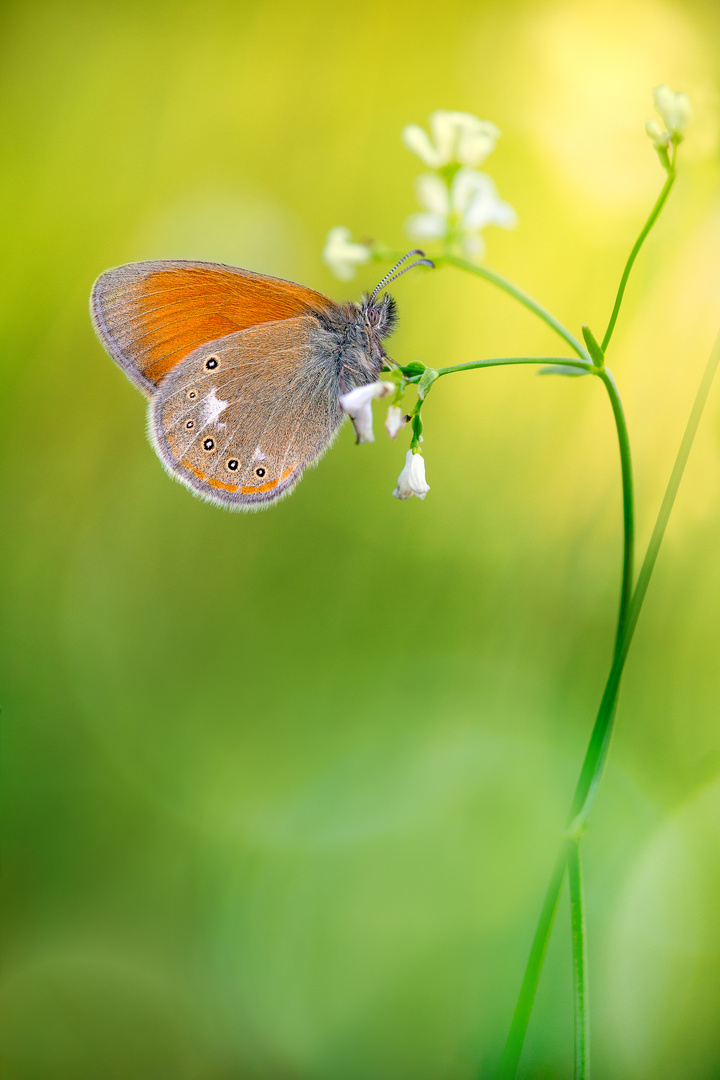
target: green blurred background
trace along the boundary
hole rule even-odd
[[[609,357],[626,405],[636,468],[639,541],[646,542],[720,316],[717,119],[720,10],[715,2],[429,2],[361,6],[334,2],[4,2],[1,9],[2,189],[2,711],[5,945],[0,992],[0,1052],[5,1080],[301,1080],[430,1080],[490,1076],[505,1037],[538,910],[610,657],[619,584],[621,528],[618,460],[610,411],[597,380],[549,378],[514,369],[457,376],[437,386],[426,411],[427,501],[391,499],[405,442],[355,447],[350,429],[289,499],[259,515],[232,515],[200,502],[166,476],[144,435],[145,403],[96,342],[86,310],[91,281],[107,266],[152,257],[208,258],[291,278],[346,300],[373,285],[384,268],[367,267],[349,287],[333,280],[320,255],[328,228],[338,223],[401,248],[419,163],[400,144],[400,129],[437,108],[463,109],[498,123],[504,134],[487,168],[521,219],[517,231],[488,230],[488,263],[526,287],[577,332],[582,321],[602,333],[625,256],[664,179],[644,129],[658,82],[689,92],[696,108],[675,193],[637,266]],[[609,1078],[715,1077],[720,1070],[720,664],[720,400],[716,386],[694,449],[629,660],[610,765],[585,847],[596,1073]],[[541,323],[489,287],[451,271],[408,275],[393,288],[402,313],[392,355],[441,366],[493,355],[556,352],[558,343]],[[571,1076],[569,917],[561,909],[521,1068],[526,1078]]]

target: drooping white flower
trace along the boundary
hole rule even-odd
[[[672,91],[668,86],[663,84],[655,88],[653,92],[655,106],[666,126],[667,130],[671,137],[683,136],[692,113],[689,97],[686,93]]]
[[[416,194],[425,211],[413,216],[405,223],[409,234],[419,239],[440,239],[449,236],[461,242],[468,253],[482,253],[485,246],[479,232],[491,223],[508,229],[514,227],[518,221],[515,212],[510,205],[499,198],[494,182],[485,174],[469,168],[462,168],[456,174],[449,187],[438,175],[426,174],[419,177],[416,184]]]
[[[374,442],[372,410],[372,400],[376,398],[382,398],[395,391],[395,384],[387,381],[377,381],[372,383],[358,387],[340,397],[340,404],[343,409],[351,418],[355,428],[357,437],[357,443]]]
[[[323,258],[337,277],[342,280],[348,280],[355,276],[357,266],[368,261],[371,257],[369,248],[365,245],[356,243],[351,240],[351,233],[349,229],[343,226],[336,226],[329,231],[323,251]]]
[[[388,407],[385,423],[386,430],[389,437],[395,439],[399,431],[406,422],[406,416],[403,410],[398,405],[392,405]]]
[[[432,137],[422,128],[414,123],[403,128],[402,136],[404,144],[429,167],[437,169],[449,164],[458,164],[464,166],[475,166],[481,164],[493,150],[500,135],[499,129],[491,122],[481,120],[469,113],[441,110],[437,110],[430,115],[430,126]]]
[[[421,453],[408,450],[406,456],[405,464],[398,478],[397,487],[392,493],[394,497],[404,500],[414,495],[423,500],[430,489],[425,478],[425,466],[424,459]]]

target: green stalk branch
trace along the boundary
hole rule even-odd
[[[452,255],[444,255],[432,260],[438,265],[450,265],[478,276],[499,288],[535,314],[562,338],[578,356],[584,359],[589,359],[588,352],[575,336],[553,315],[529,294],[500,274],[483,266]]]
[[[647,236],[655,222],[672,188],[676,178],[674,159],[668,171],[667,179],[655,204],[629,255],[619,286],[614,306],[601,346],[604,353],[612,337],[631,270]]]
[[[535,314],[563,339],[578,356],[586,360],[590,359],[588,352],[576,337],[553,315],[529,294],[502,275],[483,266],[452,255],[430,255],[435,266],[439,268],[444,265],[452,266],[475,275],[494,285],[513,298]],[[385,262],[397,262],[405,253],[389,249],[379,244],[374,244],[371,250],[374,259]]]
[[[590,373],[597,373],[591,362],[584,360],[576,360],[564,357],[502,357],[500,358],[490,358],[437,369],[438,376],[446,375],[468,370],[510,365],[527,364],[562,366],[579,370]]]
[[[624,666],[650,580],[689,455],[720,359],[720,336],[718,336],[709,357],[688,421],[630,603],[622,636],[617,648],[576,790],[571,811],[571,831],[583,827],[592,806],[601,777],[612,727],[619,684]]]

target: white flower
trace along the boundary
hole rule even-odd
[[[482,163],[494,148],[501,132],[495,125],[464,112],[437,110],[430,115],[430,126],[434,142],[425,130],[414,123],[403,128],[402,137],[406,147],[418,156],[427,166],[437,169],[452,163],[468,166],[474,166]]]
[[[376,398],[382,398],[395,391],[396,387],[394,383],[382,381],[377,381],[372,383],[358,387],[340,397],[340,404],[343,409],[351,418],[355,427],[358,443],[374,442],[372,410],[372,400]]]
[[[513,207],[499,198],[494,182],[489,176],[469,168],[462,168],[456,174],[449,188],[440,177],[430,174],[421,175],[417,180],[416,189],[418,200],[426,211],[412,216],[406,223],[408,232],[419,239],[439,239],[449,236],[460,240],[468,253],[481,253],[484,248],[484,244],[479,234],[482,229],[491,224],[511,229],[518,221]]]
[[[352,242],[350,230],[343,226],[338,226],[329,231],[323,251],[323,258],[337,277],[342,280],[348,280],[355,276],[357,266],[368,261],[370,257],[368,246]]]
[[[399,431],[404,425],[406,421],[404,412],[398,405],[392,405],[388,407],[385,423],[386,430],[389,437],[395,439]]]
[[[671,137],[683,136],[692,112],[688,95],[682,92],[674,92],[666,85],[660,85],[653,90],[655,106],[666,126],[667,130]]]
[[[405,464],[398,478],[397,488],[392,493],[394,497],[404,500],[414,495],[423,500],[430,489],[425,480],[425,465],[423,455],[408,449]]]

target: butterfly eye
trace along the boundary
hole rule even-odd
[[[214,440],[208,437],[203,443],[203,448],[208,452],[213,450],[215,445]]]
[[[208,358],[205,363],[205,368],[208,370],[215,370],[218,366],[218,362],[217,358],[213,356]]]
[[[237,471],[239,464],[238,460],[233,458],[228,460],[227,464],[227,468],[232,471]]]
[[[264,477],[266,473],[265,469],[261,467],[259,467],[254,470],[257,477],[260,478]]]
[[[368,320],[370,324],[374,326],[378,324],[380,320],[380,314],[379,310],[371,306],[368,310]]]
[[[188,420],[185,426],[186,426],[187,431],[193,429],[195,425],[193,420]]]
[[[193,400],[197,398],[197,391],[193,389],[192,389],[188,391],[187,396],[188,399]]]

